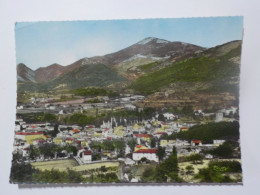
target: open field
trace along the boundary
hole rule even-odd
[[[65,160],[59,160],[47,161],[31,163],[34,168],[42,170],[47,170],[56,169],[62,171],[67,169],[68,168],[72,169],[76,171],[82,171],[87,170],[100,168],[101,166],[112,167],[119,167],[119,162],[100,162],[88,164],[82,165],[78,165],[78,163],[73,159],[69,159]]]
[[[76,166],[79,164],[75,161],[77,160],[71,159],[67,159],[65,160],[59,160],[47,161],[31,163],[34,168],[42,170],[47,170],[56,169],[62,171],[66,170],[67,168],[71,168]]]
[[[77,166],[73,167],[73,170],[77,171],[81,171],[93,169],[101,168],[101,166],[112,167],[119,167],[120,163],[118,162],[97,162],[99,163],[94,163],[82,165]]]

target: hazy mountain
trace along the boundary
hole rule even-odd
[[[20,81],[26,81],[35,82],[35,72],[26,66],[25,64],[21,63],[17,65],[17,80]]]

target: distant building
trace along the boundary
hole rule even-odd
[[[156,155],[157,151],[157,149],[140,149],[142,150],[135,151],[133,154],[133,159],[134,161],[138,161],[142,159],[143,158],[145,158],[151,161],[159,162],[158,156]]]
[[[219,122],[223,120],[223,113],[219,112],[217,114],[216,112],[216,117],[215,122]]]

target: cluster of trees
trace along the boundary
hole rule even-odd
[[[67,124],[77,124],[82,125],[93,124],[95,118],[90,116],[85,115],[81,113],[77,113],[73,114],[65,118],[64,121]]]
[[[113,151],[115,150],[120,151],[124,148],[125,144],[124,140],[120,140],[118,139],[116,140],[106,140],[101,143],[102,142],[96,142],[94,141],[90,143],[90,147],[93,149],[97,150],[99,152],[102,150],[100,149],[105,150]]]
[[[58,120],[56,115],[55,114],[40,112],[38,113],[29,113],[21,114],[17,114],[17,116],[21,118],[26,122],[30,123],[37,122],[57,122],[57,120]]]
[[[77,89],[71,90],[71,94],[72,93],[76,95],[88,97],[99,96],[106,96],[115,97],[120,95],[116,92],[110,90],[106,90],[101,88],[79,88]]]
[[[143,182],[181,182],[181,180],[178,176],[178,167],[177,152],[175,148],[174,148],[172,153],[168,158],[163,161],[156,167],[149,168],[145,170],[141,178]]]
[[[228,142],[224,142],[223,144],[216,148],[211,150],[211,151],[208,152],[211,153],[211,154],[216,156],[220,158],[231,158],[233,157],[234,149],[234,148],[238,146],[238,143],[230,141],[226,141]]]
[[[77,183],[84,182],[85,180],[80,173],[77,172],[69,169],[67,171],[49,170],[45,170],[43,171],[33,168],[31,164],[29,164],[13,162],[12,165],[10,178],[10,182],[13,183]]]
[[[239,123],[236,121],[232,122],[228,122],[210,123],[201,125],[197,125],[190,128],[188,131],[182,132],[172,135],[172,138],[177,138],[190,141],[196,139],[202,140],[206,143],[212,143],[212,140],[217,139],[237,139],[239,136]]]
[[[238,175],[237,179],[231,179],[229,175],[231,173],[241,173],[242,171],[241,164],[237,161],[218,161],[214,162],[210,162],[207,168],[202,169],[201,168],[199,172],[195,177],[195,178],[200,180],[200,182],[226,183],[231,182],[237,182],[241,181],[242,177]]]
[[[54,144],[46,143],[44,144],[43,144],[38,147],[36,147],[32,145],[30,147],[30,151],[29,153],[30,159],[34,159],[42,155],[45,157],[43,158],[53,158],[55,155],[55,153],[59,156],[63,155],[60,153],[65,150],[66,151],[69,153],[73,153],[73,155],[76,155],[77,153],[77,148],[74,146],[69,145],[65,146],[61,146]]]

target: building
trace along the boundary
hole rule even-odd
[[[192,140],[191,143],[192,146],[202,146],[202,144],[201,140]]]
[[[157,150],[158,149],[140,149],[142,150],[135,151],[133,154],[133,160],[135,161],[139,161],[143,158],[145,158],[151,161],[159,162],[159,159],[157,155],[156,156]]]
[[[89,149],[88,151],[83,151],[82,159],[84,163],[89,162],[93,161],[92,160],[92,153]]]

